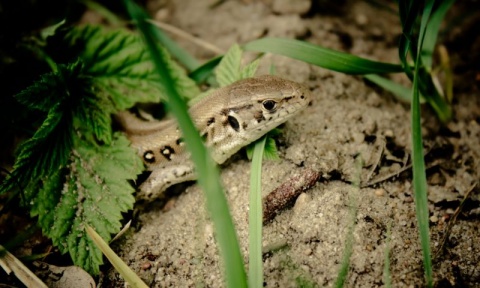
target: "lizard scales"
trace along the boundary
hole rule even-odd
[[[245,146],[258,139],[274,128],[283,123],[308,105],[312,99],[311,92],[305,87],[298,83],[270,75],[264,75],[238,81],[228,86],[216,90],[206,97],[202,99],[189,109],[189,113],[194,123],[210,150],[212,158],[219,164],[223,163],[231,156]],[[126,133],[148,170],[152,172],[145,182],[140,185],[139,198],[150,199],[160,196],[163,191],[171,185],[195,179],[194,167],[185,148],[180,131],[174,119],[159,121],[141,121],[126,113],[120,116],[120,121]]]

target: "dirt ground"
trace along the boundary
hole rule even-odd
[[[330,287],[334,285],[342,261],[348,229],[354,222],[353,247],[346,287],[384,287],[385,258],[389,257],[392,287],[424,287],[423,265],[416,220],[410,169],[410,105],[398,101],[391,95],[357,77],[340,74],[282,57],[267,55],[258,74],[267,73],[270,64],[275,64],[277,75],[303,83],[312,90],[315,98],[312,105],[285,125],[279,140],[281,161],[265,161],[263,169],[263,190],[266,194],[306,167],[319,172],[321,177],[317,184],[300,196],[293,205],[264,226],[264,287]],[[431,246],[434,255],[434,278],[437,287],[480,287],[480,212],[479,205],[480,115],[478,54],[480,43],[472,23],[461,22],[441,38],[449,51],[455,77],[454,119],[443,126],[426,106],[422,111],[428,173]],[[149,1],[148,6],[152,15],[225,50],[235,43],[244,43],[262,37],[282,37],[295,38],[377,60],[398,63],[397,43],[401,30],[396,14],[366,1],[269,1],[212,1],[183,0],[179,1]],[[203,195],[198,186],[194,184],[168,202],[168,209],[158,202],[138,212],[136,226],[114,246],[123,259],[152,287],[223,287],[222,272],[212,226],[203,207]],[[247,263],[247,219],[250,164],[241,152],[222,167],[222,178],[244,258]],[[209,59],[213,54],[187,40],[177,38],[180,44],[201,59]],[[470,191],[468,198],[454,224],[442,250],[437,254],[455,210]],[[123,282],[112,269],[103,280],[103,287],[121,287]],[[363,188],[357,189],[352,184],[359,176]],[[360,172],[356,160],[359,156],[364,161]],[[405,84],[409,82],[396,74],[395,79]],[[358,207],[356,217],[352,219],[353,207]],[[212,8],[212,2],[221,2]]]

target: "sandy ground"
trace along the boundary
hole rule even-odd
[[[263,169],[263,190],[266,194],[306,167],[319,172],[321,177],[314,187],[302,194],[293,205],[264,226],[264,287],[330,287],[334,285],[346,245],[348,229],[354,224],[353,249],[346,287],[384,287],[385,258],[389,257],[392,287],[424,287],[422,256],[416,223],[411,174],[408,170],[410,150],[410,105],[398,101],[391,95],[367,83],[361,78],[332,72],[282,57],[266,55],[260,73],[266,73],[269,65],[274,63],[278,75],[303,83],[312,89],[315,98],[312,105],[284,126],[279,141],[281,161],[265,161]],[[183,0],[160,3],[149,1],[151,14],[225,50],[235,42],[240,43],[267,36],[295,38],[377,60],[397,62],[397,42],[401,29],[395,14],[361,1],[342,1],[343,7],[332,7],[322,1],[315,1],[318,13],[308,14],[310,1],[263,1],[225,1],[214,8],[210,8],[211,1]],[[453,213],[469,190],[474,190],[453,227],[443,250],[435,257],[434,276],[438,287],[480,287],[479,195],[478,189],[480,150],[480,113],[478,95],[478,82],[467,68],[457,72],[453,121],[442,126],[429,109],[423,109],[425,145],[427,157],[432,252],[437,252]],[[170,201],[167,209],[157,202],[137,214],[137,226],[114,246],[124,260],[152,287],[223,287],[224,283],[212,226],[203,207],[204,199],[199,187],[195,183]],[[244,260],[248,261],[248,242],[247,219],[250,164],[241,152],[222,167],[222,178],[236,227]],[[198,57],[205,59],[214,55],[188,41],[178,39],[179,43]],[[106,287],[121,287],[123,281],[111,270],[103,283]],[[461,64],[467,67],[460,50],[452,50],[452,65]],[[364,188],[357,189],[351,183],[360,177]],[[355,159],[359,157],[364,161],[361,170]],[[470,45],[479,47],[479,41],[473,39]],[[403,83],[409,82],[398,76],[393,77]],[[380,181],[386,175],[397,175]],[[446,38],[453,42],[457,36]],[[366,184],[379,180],[374,186]],[[351,217],[357,206],[356,216]]]

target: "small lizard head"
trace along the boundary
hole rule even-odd
[[[309,89],[298,83],[270,75],[266,75],[257,77],[245,79],[237,82],[230,86],[225,87],[228,98],[226,108],[220,112],[221,116],[220,120],[223,125],[222,136],[212,140],[210,144],[215,147],[213,155],[217,162],[221,163],[244,146],[258,139],[274,128],[286,121],[310,104],[312,100],[312,95]]]

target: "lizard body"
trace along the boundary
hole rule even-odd
[[[311,92],[300,84],[271,75],[265,75],[238,81],[228,86],[216,90],[206,97],[200,100],[189,109],[189,113],[194,123],[210,150],[212,158],[219,164],[223,163],[231,156],[243,147],[256,140],[274,128],[283,123],[305,107],[311,102]],[[139,198],[150,199],[160,196],[163,191],[171,185],[195,179],[194,167],[185,148],[181,133],[175,120],[153,121],[142,121],[129,114],[123,113],[120,117],[120,121],[128,137],[149,171],[153,172],[140,186]]]

